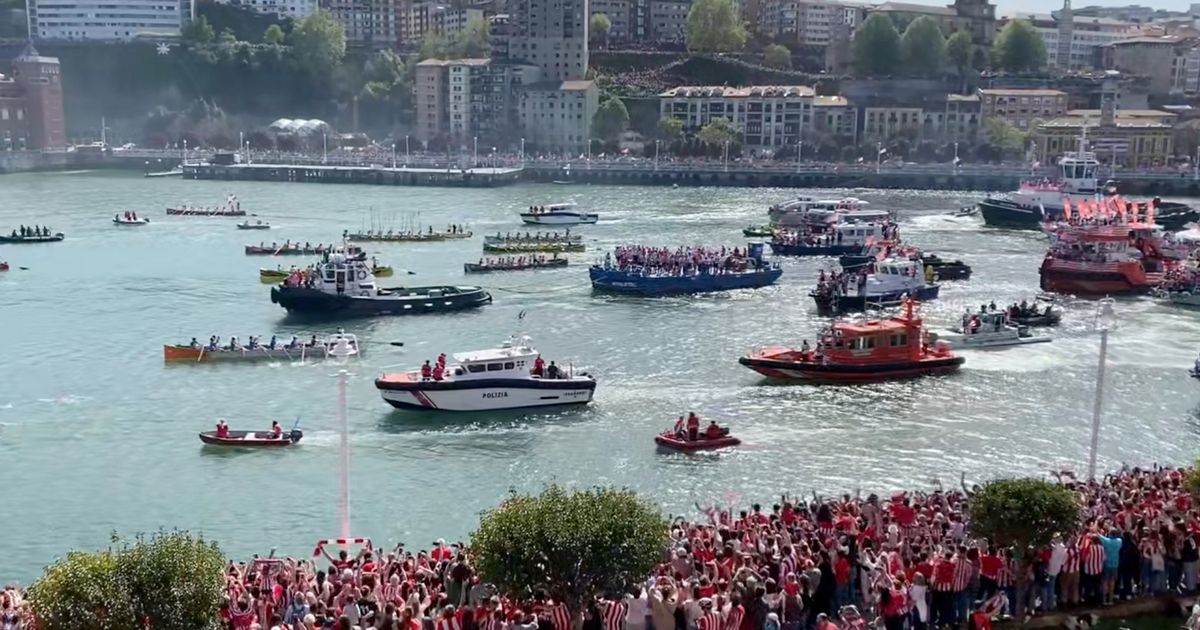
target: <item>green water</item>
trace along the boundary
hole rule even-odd
[[[969,355],[964,371],[947,378],[840,388],[767,385],[735,360],[757,344],[798,343],[823,324],[807,295],[823,260],[787,259],[781,283],[766,289],[685,298],[645,299],[593,296],[585,266],[619,243],[740,245],[743,226],[765,222],[765,207],[795,191],[763,189],[683,189],[530,185],[484,190],[153,180],[107,172],[0,176],[0,231],[36,221],[68,233],[63,244],[0,247],[14,269],[0,276],[0,436],[5,524],[0,542],[0,580],[30,581],[44,564],[67,549],[104,547],[110,533],[177,527],[203,531],[236,556],[259,552],[309,554],[314,540],[337,535],[338,448],[335,369],[321,364],[163,365],[160,346],[196,338],[330,332],[289,322],[257,278],[258,267],[304,261],[244,257],[241,246],[263,239],[331,242],[345,229],[362,228],[373,212],[388,222],[467,223],[477,234],[470,242],[369,245],[381,261],[416,272],[393,281],[418,283],[481,283],[495,294],[494,304],[473,313],[355,320],[346,329],[371,342],[404,341],[404,349],[373,343],[353,367],[349,389],[353,534],[421,547],[437,537],[465,538],[484,510],[512,489],[535,490],[547,482],[629,485],[660,501],[665,512],[692,511],[694,501],[770,499],[782,492],[876,490],[995,475],[1037,473],[1055,465],[1082,468],[1088,440],[1098,340],[1089,331],[1092,304],[1071,304],[1055,343]],[[1188,461],[1196,452],[1198,384],[1187,377],[1200,325],[1193,314],[1138,299],[1119,303],[1121,326],[1113,335],[1100,463]],[[395,411],[380,400],[371,381],[382,370],[411,367],[435,355],[494,346],[520,327],[548,358],[589,370],[600,379],[593,405],[562,411],[442,416]],[[977,220],[945,217],[978,194],[851,190],[877,207],[897,208],[907,239],[945,256],[961,257],[976,268],[971,282],[947,284],[926,315],[936,325],[949,325],[965,305],[1033,296],[1044,239],[1036,234],[985,230]],[[590,249],[564,270],[463,276],[462,263],[479,259],[481,233],[516,229],[521,208],[567,200],[602,214],[601,224],[580,228]],[[747,444],[734,451],[697,457],[656,453],[650,437],[688,409],[732,425]],[[195,439],[221,416],[237,429],[300,421],[306,435],[300,447],[273,452],[212,450]],[[237,231],[233,219],[164,216],[170,204],[216,205],[231,193],[276,228],[266,233]],[[154,219],[146,228],[116,228],[109,218],[128,208]]]

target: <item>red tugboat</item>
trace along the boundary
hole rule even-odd
[[[1107,213],[1083,216],[1070,223],[1058,223],[1051,231],[1052,243],[1040,268],[1041,287],[1044,291],[1082,295],[1115,295],[1148,292],[1161,283],[1165,273],[1178,266],[1179,261],[1163,249],[1162,231],[1154,222],[1152,209],[1147,209],[1146,221],[1138,221],[1136,207],[1127,222],[1124,211],[1118,217]]]
[[[939,342],[930,348],[927,332],[919,315],[917,305],[911,298],[904,301],[902,313],[887,319],[862,321],[837,321],[821,333],[815,349],[801,348],[768,347],[739,359],[739,363],[769,378],[824,383],[861,383],[949,373],[957,370],[966,360],[954,354],[946,342]]]

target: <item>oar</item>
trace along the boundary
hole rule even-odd
[[[21,270],[29,270],[29,268],[24,266],[19,266],[18,269]]]

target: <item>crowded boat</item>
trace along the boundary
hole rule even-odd
[[[1047,326],[1055,326],[1061,321],[1061,309],[1055,309],[1052,304],[1048,304],[1043,308],[1039,308],[1037,301],[1023,300],[1019,303],[1010,304],[1005,310],[1009,323],[1032,327]]]
[[[874,243],[889,242],[898,242],[898,228],[892,223],[863,223],[851,222],[834,224],[822,231],[816,231],[810,228],[797,230],[785,229],[777,229],[770,243],[772,251],[775,255],[788,256],[838,256],[846,254],[861,254]]]
[[[256,220],[253,224],[248,220],[244,222],[236,224],[237,229],[244,230],[264,230],[271,229],[271,225],[260,220]]]
[[[240,208],[240,202],[236,196],[230,195],[224,205],[216,207],[196,207],[185,204],[174,207],[169,207],[165,210],[167,215],[178,216],[219,216],[238,217],[248,215],[245,211]]]
[[[739,445],[741,440],[731,435],[728,427],[722,427],[714,420],[710,421],[706,428],[701,430],[699,417],[693,412],[689,412],[687,417],[680,416],[671,430],[665,431],[655,436],[655,442],[659,447],[670,450],[689,452],[712,450]]]
[[[872,320],[838,320],[820,332],[812,346],[805,338],[799,348],[773,346],[756,350],[739,359],[739,363],[771,379],[792,380],[819,383],[858,383],[943,374],[957,371],[966,359],[954,354],[948,342],[932,340],[920,316],[917,301],[905,298],[900,313],[886,319]]]
[[[243,343],[235,335],[223,342],[220,336],[212,335],[202,344],[195,336],[186,344],[163,345],[164,362],[250,362],[268,360],[289,360],[322,359],[331,357],[333,349],[344,339],[360,355],[363,349],[354,335],[339,332],[326,337],[319,337],[314,334],[307,341],[294,334],[288,341],[283,341],[276,335],[272,335],[268,341],[263,342],[261,336],[249,335]]]
[[[281,447],[294,445],[302,439],[304,433],[296,427],[286,433],[278,421],[273,421],[270,429],[266,431],[247,431],[231,430],[223,418],[216,423],[215,430],[199,433],[199,438],[205,445],[243,447]]]
[[[1048,227],[1051,243],[1040,268],[1041,288],[1047,292],[1099,296],[1149,292],[1161,283],[1166,273],[1181,263],[1175,256],[1165,256],[1163,234],[1155,224],[1154,206],[1126,203],[1117,198],[1108,198],[1102,203],[1095,202],[1074,204],[1065,201],[1062,219]]]
[[[847,271],[819,271],[817,285],[809,294],[814,300],[820,312],[838,314],[899,305],[908,298],[924,301],[937,299],[941,286],[933,282],[933,276],[926,277],[919,261],[892,258]]]
[[[525,224],[542,225],[567,225],[594,224],[598,222],[599,217],[598,213],[590,213],[576,210],[575,205],[570,203],[558,203],[541,206],[529,206],[525,212],[519,213],[522,220]]]
[[[54,232],[49,228],[45,226],[26,226],[22,225],[18,228],[13,230],[9,236],[0,235],[0,243],[16,244],[23,243],[40,243],[61,241],[65,239],[65,235],[60,232]]]
[[[481,257],[477,263],[464,263],[464,273],[482,273],[496,271],[508,271],[567,267],[568,259],[555,253],[548,257],[544,255],[485,257]]]
[[[384,374],[374,381],[384,400],[396,408],[435,411],[478,411],[583,404],[591,402],[597,381],[589,374],[556,364],[553,359],[547,363],[533,346],[528,336],[512,336],[499,347],[454,354],[449,364],[445,353],[440,354],[434,362],[427,360],[418,368],[404,372]]]
[[[719,248],[697,246],[672,248],[637,245],[620,246],[606,255],[604,262],[590,267],[589,274],[593,288],[602,291],[643,295],[661,295],[694,293],[760,287],[772,284],[782,275],[782,269],[776,264],[763,260],[763,244],[755,243],[743,248],[723,246]]]
[[[948,341],[957,349],[979,349],[994,348],[1050,342],[1051,338],[1047,336],[1035,336],[1027,326],[1010,322],[1007,311],[999,310],[993,303],[980,307],[977,311],[970,308],[966,309],[957,325],[947,333],[937,333],[934,339]]]

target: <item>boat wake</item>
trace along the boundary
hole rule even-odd
[[[68,405],[77,405],[86,401],[91,400],[91,397],[74,395],[66,395],[56,398],[39,398],[38,401],[44,403]]]

